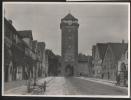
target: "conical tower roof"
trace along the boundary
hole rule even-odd
[[[71,13],[67,14],[62,20],[78,20],[78,19],[74,17]]]

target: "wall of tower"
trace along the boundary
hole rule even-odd
[[[73,71],[74,69],[73,75],[76,75],[77,71],[78,59],[78,27],[74,26],[63,26],[62,31],[61,29],[62,33],[62,47],[61,45],[62,49],[62,63],[63,71],[63,75],[67,75],[66,74],[65,70],[66,66],[70,65],[73,66]]]

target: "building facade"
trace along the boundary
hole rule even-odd
[[[35,67],[37,67],[37,63],[41,61],[41,66],[44,66],[45,68],[45,56],[44,52],[45,48],[45,44],[44,44],[42,49],[40,49],[42,53],[38,55],[37,50],[38,52],[37,45],[37,41],[35,45],[34,46],[32,40],[33,42],[32,32],[31,30],[27,30],[17,31],[14,27],[11,20],[6,20],[8,19],[4,18],[4,81],[6,82],[18,80],[25,80],[30,78],[34,78]],[[41,56],[43,57],[40,57]],[[41,59],[38,59],[39,58]]]
[[[99,78],[101,78],[107,80],[116,81],[118,78],[119,73],[122,81],[122,82],[120,83],[124,84],[128,82],[127,81],[128,66],[127,68],[128,64],[128,58],[127,54],[128,44],[123,41],[121,42],[123,43],[98,43],[92,47],[92,53],[93,61],[92,61],[94,72],[94,77]],[[125,81],[125,83],[123,81],[124,79]]]
[[[94,68],[93,66],[94,73],[94,77],[98,78],[102,78],[103,77],[102,74],[102,65],[105,53],[107,48],[107,44],[103,43],[98,43],[94,46],[93,46],[92,50],[93,64]]]
[[[27,59],[30,60],[32,59],[28,52],[29,50],[30,52],[30,48],[28,51],[28,44],[27,46],[25,42],[24,42],[22,38],[19,34],[17,30],[13,27],[12,22],[11,20],[8,21],[5,17],[4,20],[4,80],[5,82],[17,80],[28,79],[29,64],[27,63]]]
[[[118,62],[118,66],[117,70],[118,68],[118,73],[117,73],[120,77],[120,85],[123,86],[128,86],[128,50],[125,50],[122,54]]]
[[[22,39],[27,47],[25,49],[25,53],[27,56],[25,63],[26,63],[25,68],[28,78],[33,78],[33,67],[36,59],[36,55],[34,51],[32,49],[32,39],[33,41],[32,31],[30,30],[23,30],[21,31],[17,31],[18,33],[22,38]]]
[[[78,59],[78,68],[77,66],[78,75],[81,76],[92,77],[93,73],[92,70],[93,72],[92,65],[92,56],[88,56],[81,54],[79,54]]]
[[[46,49],[46,59],[49,59],[47,60],[48,62],[47,61],[48,67],[48,76],[57,76],[61,74],[61,61],[60,63],[61,56],[54,54],[52,50],[48,49]]]
[[[127,50],[128,46],[127,43],[108,43],[108,46],[103,60],[102,67],[103,65],[102,71],[103,69],[103,75],[104,79],[113,80],[111,81],[116,81],[117,76],[118,72],[118,63],[124,51]]]
[[[43,76],[47,75],[47,70],[48,72],[47,68],[48,70],[47,66],[48,67],[46,64],[47,60],[46,62],[47,58],[46,60],[45,49],[45,43],[43,42],[38,42],[38,52],[40,57],[39,61],[40,61],[38,65],[39,65],[38,70],[39,68],[38,73],[39,73],[38,76],[41,77],[45,77]]]
[[[61,51],[62,49],[61,53],[62,51],[62,66],[63,70],[62,70],[63,75],[67,76],[70,75],[68,76],[72,75],[70,76],[77,74],[78,57],[78,29],[79,25],[78,23],[78,19],[77,19],[69,13],[69,14],[65,16],[65,17],[61,19],[60,29],[61,29],[62,38],[61,42],[62,40],[62,46],[60,47],[62,47]]]

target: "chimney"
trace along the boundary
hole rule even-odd
[[[9,23],[12,24],[12,20],[8,20]]]

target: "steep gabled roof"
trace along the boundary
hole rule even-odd
[[[73,16],[73,15],[69,13],[69,14],[65,16],[62,20],[79,20]]]
[[[37,40],[33,40],[32,43],[32,48],[34,51],[37,46]]]
[[[11,29],[12,32],[13,30],[13,34],[17,34],[21,39],[21,37],[15,28],[12,24],[13,23],[9,23],[13,21],[9,20],[7,20],[4,16],[4,26],[6,29],[6,27]],[[6,31],[7,30],[5,30],[5,31]]]
[[[101,59],[103,60],[105,55],[106,51],[108,45],[105,43],[97,43],[98,51]]]
[[[29,39],[33,40],[32,31],[30,30],[21,30],[23,31],[18,31],[19,35],[23,38],[31,38]]]
[[[124,52],[125,54],[125,52],[128,48],[128,44],[126,43],[109,43],[109,45],[111,48],[114,55],[116,59],[116,60],[120,59],[121,56]]]

